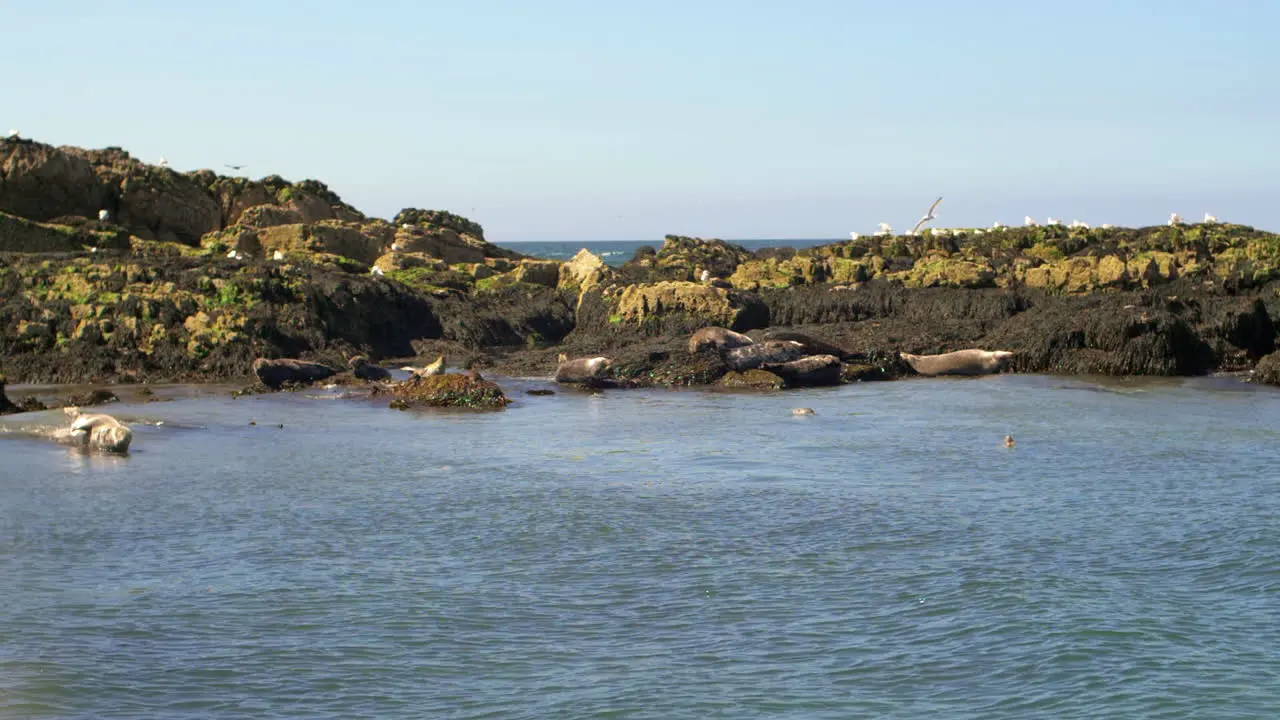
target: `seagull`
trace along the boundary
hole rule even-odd
[[[1069,227],[1075,229],[1089,229],[1090,227],[1088,224],[1078,220],[1074,220],[1070,223]]]
[[[1004,230],[1007,226],[999,220],[993,222],[992,229],[995,230]]]
[[[101,221],[105,221],[109,219],[110,215],[109,211],[105,209],[100,209],[98,212],[98,219]]]
[[[226,167],[234,171],[238,171],[246,167],[245,165],[226,164]]]
[[[1038,227],[1039,223],[1034,219],[1030,216],[1025,216],[1024,221],[1025,226],[1030,227]]]
[[[401,225],[401,229],[407,231],[412,230],[414,226],[409,223],[405,223]]]
[[[273,260],[278,261],[283,260],[285,257],[284,253],[278,249],[274,251],[272,258]]]
[[[931,232],[934,237],[946,237],[950,235],[952,231],[946,228],[932,228]]]
[[[20,133],[18,129],[11,129],[8,134],[8,138],[13,139],[17,139],[20,137]]]
[[[927,214],[923,217],[921,219],[912,230],[910,234],[915,235],[923,225],[935,219],[936,218],[935,211],[938,206],[941,202],[943,198],[939,197],[928,210]]]
[[[239,251],[233,249],[227,253],[226,257],[230,259],[239,260],[245,259],[245,256]]]
[[[710,282],[711,277],[710,273],[708,269],[704,269],[700,276],[701,282],[705,284]]]
[[[859,233],[855,231],[854,232],[850,232],[850,239],[855,241],[859,239],[861,237]]]
[[[1173,226],[1179,225],[1183,224],[1183,218],[1176,213],[1171,213],[1168,223],[1168,225]]]
[[[1050,226],[1054,226],[1061,225],[1060,220],[1050,217],[1046,220],[1046,225]]]
[[[99,251],[98,250],[97,246],[93,246],[88,249],[92,253],[96,253]]]
[[[162,156],[158,162],[158,166],[163,168],[167,168],[169,164],[167,158]]]
[[[374,266],[369,273],[373,276],[384,276],[384,271],[380,268],[376,266]]]
[[[1203,222],[1206,224],[1215,224],[1219,222],[1219,220],[1217,217],[1206,212],[1204,216]]]
[[[882,236],[891,235],[893,231],[891,226],[887,223],[881,222],[879,225],[879,229],[875,235]]]
[[[1110,223],[1105,223],[1100,226],[1101,229],[1114,229],[1114,225]]]

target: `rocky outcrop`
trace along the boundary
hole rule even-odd
[[[664,334],[687,334],[707,326],[718,326],[741,332],[768,324],[767,308],[757,296],[691,282],[661,282],[650,285],[632,285],[623,287],[616,297],[616,317],[618,323],[651,333],[655,330]]]
[[[511,402],[498,385],[481,377],[477,373],[465,374],[450,373],[424,377],[415,376],[404,382],[388,384],[377,389],[377,394],[391,397],[390,408],[401,409],[453,407],[479,409],[501,409]]]
[[[1280,352],[1274,352],[1261,358],[1251,373],[1251,379],[1255,382],[1276,386],[1280,386]]]
[[[5,387],[6,381],[4,376],[0,374],[0,415],[16,413],[23,411],[20,407],[11,402],[5,393]]]
[[[559,272],[558,287],[564,290],[580,293],[586,293],[600,286],[616,282],[618,278],[617,272],[606,264],[603,259],[583,248],[571,260],[561,266]]]

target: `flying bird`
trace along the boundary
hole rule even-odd
[[[226,167],[235,171],[239,171],[246,167],[246,165],[242,165],[226,164]]]
[[[921,219],[912,230],[911,234],[913,235],[917,234],[921,227],[928,222],[936,219],[935,210],[941,202],[943,198],[939,197],[928,210],[927,214],[923,217]]]

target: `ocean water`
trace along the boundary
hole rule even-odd
[[[516,403],[502,412],[397,412],[374,400],[325,390],[234,399],[222,388],[157,387],[165,402],[124,401],[109,410],[135,425],[134,451],[127,457],[84,456],[39,435],[66,420],[57,412],[0,418],[0,718],[853,718],[1266,718],[1280,710],[1280,392],[1223,379],[1133,381],[1006,375],[975,379],[924,379],[767,394],[648,390],[527,396],[546,381],[500,379]]]
[[[509,242],[496,244],[538,258],[556,260],[568,260],[584,248],[599,256],[609,265],[617,267],[632,259],[637,249],[647,244],[659,250],[664,242],[661,238],[653,241],[602,241],[580,242]],[[754,239],[752,240],[732,240],[728,241],[752,251],[764,248],[781,247],[807,248],[836,242],[840,239]]]

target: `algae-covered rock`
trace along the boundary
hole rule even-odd
[[[605,263],[602,258],[583,248],[571,259],[560,267],[558,285],[559,289],[576,291],[580,293],[585,293],[600,285],[612,282],[617,280],[617,272]]]
[[[655,253],[652,264],[654,268],[676,270],[668,279],[698,280],[703,270],[716,277],[726,277],[734,273],[738,266],[751,258],[751,253],[740,246],[718,239],[706,239],[674,235],[667,235],[661,248]]]
[[[993,287],[996,274],[990,266],[970,261],[934,256],[914,264],[911,270],[898,274],[899,279],[908,287],[916,288],[931,287],[948,287],[971,288]]]
[[[691,332],[706,326],[718,326],[741,332],[767,325],[767,309],[757,296],[693,282],[661,282],[648,285],[631,285],[622,289],[617,301],[617,316],[621,324],[643,327],[664,319],[669,326],[677,325],[685,332]]]
[[[511,272],[511,281],[516,282],[522,282],[556,288],[559,283],[562,264],[557,261],[529,259],[523,259]]]
[[[510,402],[498,385],[475,374],[446,373],[427,377],[415,376],[407,381],[388,385],[378,391],[391,395],[391,407],[399,409],[409,409],[417,407],[456,407],[482,409],[492,409],[503,408]]]
[[[743,371],[731,371],[722,376],[715,384],[722,387],[736,389],[762,389],[771,390],[782,389],[786,383],[781,377],[769,371],[758,369],[750,369]]]
[[[130,239],[127,232],[104,227],[100,223],[84,221],[78,226],[36,222],[5,213],[0,211],[0,252],[78,252],[89,248],[106,249],[126,249],[130,247]]]
[[[1251,373],[1251,381],[1276,386],[1280,386],[1280,352],[1274,352],[1261,358]]]

